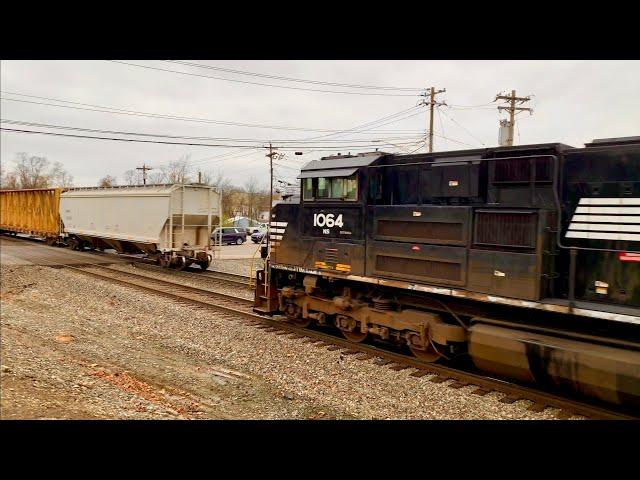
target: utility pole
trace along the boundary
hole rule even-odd
[[[153,167],[148,167],[144,162],[142,167],[136,167],[137,170],[142,170],[143,174],[143,184],[146,185],[147,173],[146,175],[147,170],[151,170],[152,168]]]
[[[269,194],[269,223],[267,223],[267,232],[271,232],[271,209],[273,205],[273,156],[276,154],[273,147],[269,141],[269,153],[267,153],[267,157],[269,157],[269,177],[270,181]]]
[[[435,95],[446,92],[446,89],[442,89],[437,91],[436,92],[434,87],[430,87],[428,91],[421,95],[426,98],[419,105],[429,105],[430,109],[429,120],[428,137],[428,141],[429,153],[433,152],[433,136],[434,114],[434,106],[441,106],[447,104],[444,102],[435,102]]]
[[[506,126],[502,120],[500,125],[508,127],[508,136],[506,142],[507,146],[513,146],[514,136],[515,116],[517,111],[529,111],[531,115],[533,111],[533,108],[516,107],[516,103],[521,104],[530,101],[530,96],[524,97],[516,97],[516,90],[512,90],[511,95],[504,95],[498,94],[494,101],[501,100],[505,100],[508,104],[508,106],[498,106],[498,110],[501,111],[505,110],[509,112],[509,118],[508,123]]]

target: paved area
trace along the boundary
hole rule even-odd
[[[260,258],[259,245],[254,243],[249,240],[241,245],[222,245],[220,248],[220,259],[247,259],[251,258],[255,256],[256,260]]]

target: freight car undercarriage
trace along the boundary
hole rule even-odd
[[[612,328],[609,322],[591,319],[577,323],[575,316],[546,312],[533,312],[527,310],[398,289],[303,273],[271,269],[270,288],[264,288],[265,272],[259,272],[256,299],[258,309],[284,313],[290,322],[307,327],[314,325],[336,327],[349,341],[360,342],[370,339],[409,349],[418,358],[425,362],[446,361],[470,362],[479,370],[525,383],[534,383],[545,388],[599,399],[604,402],[636,408],[640,407],[640,346],[638,327],[622,323]]]
[[[205,249],[189,248],[187,244],[184,249],[161,252],[155,244],[151,244],[121,240],[96,237],[81,235],[71,235],[66,238],[65,245],[74,250],[84,250],[85,248],[101,251],[107,249],[113,249],[122,254],[144,254],[159,265],[166,268],[173,268],[180,270],[187,268],[193,264],[198,264],[204,271],[208,268],[212,260],[213,256],[211,252]]]

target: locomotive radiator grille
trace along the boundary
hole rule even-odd
[[[537,215],[533,212],[503,211],[499,212],[493,211],[476,211],[475,245],[481,245],[507,247],[528,248],[535,248],[536,240],[536,231]]]

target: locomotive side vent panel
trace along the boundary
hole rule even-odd
[[[387,277],[409,281],[413,280],[425,283],[462,286],[466,281],[467,251],[465,247],[459,247],[379,241],[374,240],[367,243],[367,260],[366,265],[367,275],[381,277]]]
[[[499,159],[489,162],[488,197],[488,203],[516,207],[528,207],[532,206],[549,208],[553,207],[553,193],[552,189],[553,179],[553,158],[543,156],[539,157],[520,158],[516,157]]]
[[[458,242],[464,240],[463,224],[459,223],[431,222],[422,222],[395,220],[379,220],[377,232],[379,236],[400,236],[397,234],[410,238],[418,238],[442,240],[449,242]]]
[[[532,211],[515,211],[477,210],[476,214],[474,244],[479,246],[528,249],[532,249],[536,247],[537,224],[537,214]]]
[[[386,206],[384,207],[375,207],[372,213],[373,219],[372,235],[374,239],[398,242],[414,242],[445,245],[467,246],[469,242],[469,227],[471,215],[471,207],[427,206],[414,207],[394,206]]]
[[[422,199],[423,203],[430,203],[430,199],[439,202],[447,199],[452,200],[466,199],[479,196],[480,182],[480,171],[481,167],[479,155],[476,160],[470,161],[437,161],[425,167],[421,173],[422,180],[421,181]]]
[[[548,182],[552,181],[552,163],[551,158],[546,157],[532,159],[526,158],[521,159],[515,158],[496,160],[494,167],[493,183],[528,183],[532,180],[538,182]],[[532,179],[532,167],[535,167],[535,177]]]
[[[425,260],[409,258],[401,258],[383,255],[376,256],[376,270],[381,271],[398,274],[405,274],[412,277],[422,277],[437,278],[452,281],[459,281],[461,277],[461,265],[458,263],[454,263],[432,260]]]

